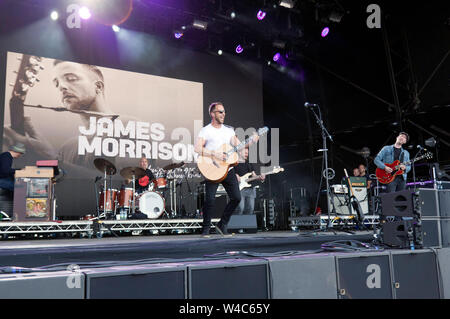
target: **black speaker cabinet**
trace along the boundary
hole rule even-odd
[[[391,258],[393,273],[394,293],[395,299],[439,299],[440,297],[439,281],[437,269],[436,255],[431,250],[397,251],[391,251]]]
[[[147,265],[115,267],[82,270],[86,277],[86,299],[185,299],[187,287],[186,266],[175,264],[151,264]]]
[[[402,191],[382,194],[380,195],[381,199],[382,213],[383,216],[412,217],[413,217],[414,211],[413,194],[413,190],[404,190]]]
[[[256,214],[251,214],[253,215],[232,215],[228,224],[228,230],[231,232],[238,232],[241,230],[245,233],[256,233],[257,231],[257,221]]]
[[[269,299],[269,295],[268,274],[266,261],[261,261],[233,259],[227,260],[214,260],[188,264],[189,290],[189,299]]]
[[[85,276],[80,272],[61,271],[55,272],[16,274],[0,274],[0,298],[2,299],[85,299]]]
[[[422,220],[422,225],[423,247],[426,248],[435,248],[450,247],[450,219],[441,218],[437,217],[423,217]]]
[[[428,217],[435,216],[433,217],[439,216],[438,191],[434,189],[431,189],[421,188],[419,189],[418,190],[418,201],[422,217]]]
[[[450,190],[446,190],[439,190],[438,196],[439,198],[439,207],[440,217],[443,217],[450,218]]]
[[[381,253],[347,254],[340,254],[336,255],[336,265],[338,289],[338,295],[340,299],[393,299],[393,294],[391,282],[390,259],[389,253]]]

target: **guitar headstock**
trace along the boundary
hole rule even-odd
[[[274,174],[281,172],[285,171],[283,170],[285,169],[279,166],[274,166],[273,173],[276,173]]]
[[[259,129],[258,130],[257,132],[258,136],[263,136],[261,135],[267,134],[267,133],[269,130],[269,128],[267,127],[263,127]]]
[[[36,82],[39,82],[38,75],[39,71],[44,69],[41,62],[42,60],[40,57],[28,55],[23,55],[21,59],[21,64],[19,69],[17,72],[17,78],[14,87],[13,95],[23,101],[24,101],[30,87],[34,86]]]

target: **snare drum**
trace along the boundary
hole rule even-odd
[[[165,210],[165,201],[161,194],[152,191],[148,191],[141,194],[136,198],[136,205],[141,213],[145,214],[148,218],[153,219],[159,218]]]
[[[102,211],[107,212],[111,212],[115,210],[115,203],[117,195],[117,190],[115,189],[107,189],[106,192],[106,205],[104,205],[105,201],[105,191],[101,191],[99,198],[99,209]]]
[[[164,177],[160,177],[153,181],[155,188],[156,189],[162,189],[167,187],[167,181]]]
[[[123,188],[119,191],[118,198],[118,207],[121,208],[130,208],[132,203],[133,197],[133,189],[131,188]]]

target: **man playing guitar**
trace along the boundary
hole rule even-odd
[[[227,143],[233,146],[238,146],[240,142],[232,128],[223,124],[225,117],[225,109],[222,102],[214,102],[209,107],[209,112],[211,119],[211,123],[201,129],[195,144],[195,152],[200,156],[216,158],[221,161],[226,161],[226,155],[224,152],[216,151],[220,146]],[[221,182],[225,189],[229,197],[229,201],[225,208],[222,216],[215,229],[220,233],[227,234],[227,225],[231,216],[241,200],[241,194],[239,188],[239,184],[235,173],[234,168],[230,168],[226,177]],[[212,214],[215,202],[215,197],[219,183],[207,180],[205,185],[206,191],[203,209],[203,220],[202,235],[208,235],[210,231]],[[253,141],[255,142],[260,138],[256,135]]]
[[[248,187],[241,190],[241,195],[242,199],[236,210],[238,214],[242,215],[243,214],[254,214],[254,207],[256,196],[256,190],[253,184],[251,187]],[[251,177],[255,177],[258,181],[264,181],[266,175],[262,174],[258,176],[255,172],[254,164],[248,161],[248,147],[244,147],[243,162],[240,162],[235,168],[236,176],[239,182],[240,182],[241,177],[248,173],[252,173]]]
[[[376,157],[374,161],[375,165],[379,168],[384,170],[389,174],[393,172],[393,169],[384,164],[389,164],[395,162],[393,161],[399,160],[400,162],[399,168],[403,171],[403,174],[396,176],[394,180],[387,185],[387,192],[394,192],[404,190],[406,186],[407,173],[411,170],[411,165],[405,165],[402,163],[410,161],[410,155],[408,151],[401,147],[409,141],[409,135],[404,132],[400,132],[396,139],[395,144],[383,147]]]

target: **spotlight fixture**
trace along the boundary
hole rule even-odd
[[[280,59],[281,55],[278,51],[273,57],[273,61],[276,62]]]
[[[207,24],[209,24],[205,21],[198,20],[194,20],[193,25],[194,28],[202,30],[206,30],[207,28]]]
[[[84,6],[79,9],[78,13],[80,17],[80,18],[85,19],[85,20],[90,18],[91,17],[91,13],[89,9],[86,7]]]
[[[220,48],[217,52],[218,55],[222,55],[223,53],[223,52]]]
[[[183,32],[177,31],[174,32],[174,37],[177,39],[179,39],[184,35]]]
[[[294,1],[292,0],[282,0],[279,2],[279,6],[286,7],[284,8],[292,9],[294,6]]]
[[[266,16],[267,14],[268,13],[262,10],[259,10],[257,13],[257,19],[259,20],[263,20]]]
[[[321,32],[321,36],[324,37],[326,37],[328,35],[329,31],[329,27],[324,27]]]
[[[113,25],[112,28],[113,31],[117,33],[118,32],[120,31],[120,27],[116,26],[118,25]]]
[[[50,15],[51,19],[53,20],[57,20],[59,17],[59,15],[57,11],[52,11]]]
[[[239,44],[236,48],[236,50],[235,48],[236,53],[240,54],[241,53],[244,51],[243,47]]]
[[[234,19],[236,16],[236,14],[233,10],[230,14],[231,19]]]

